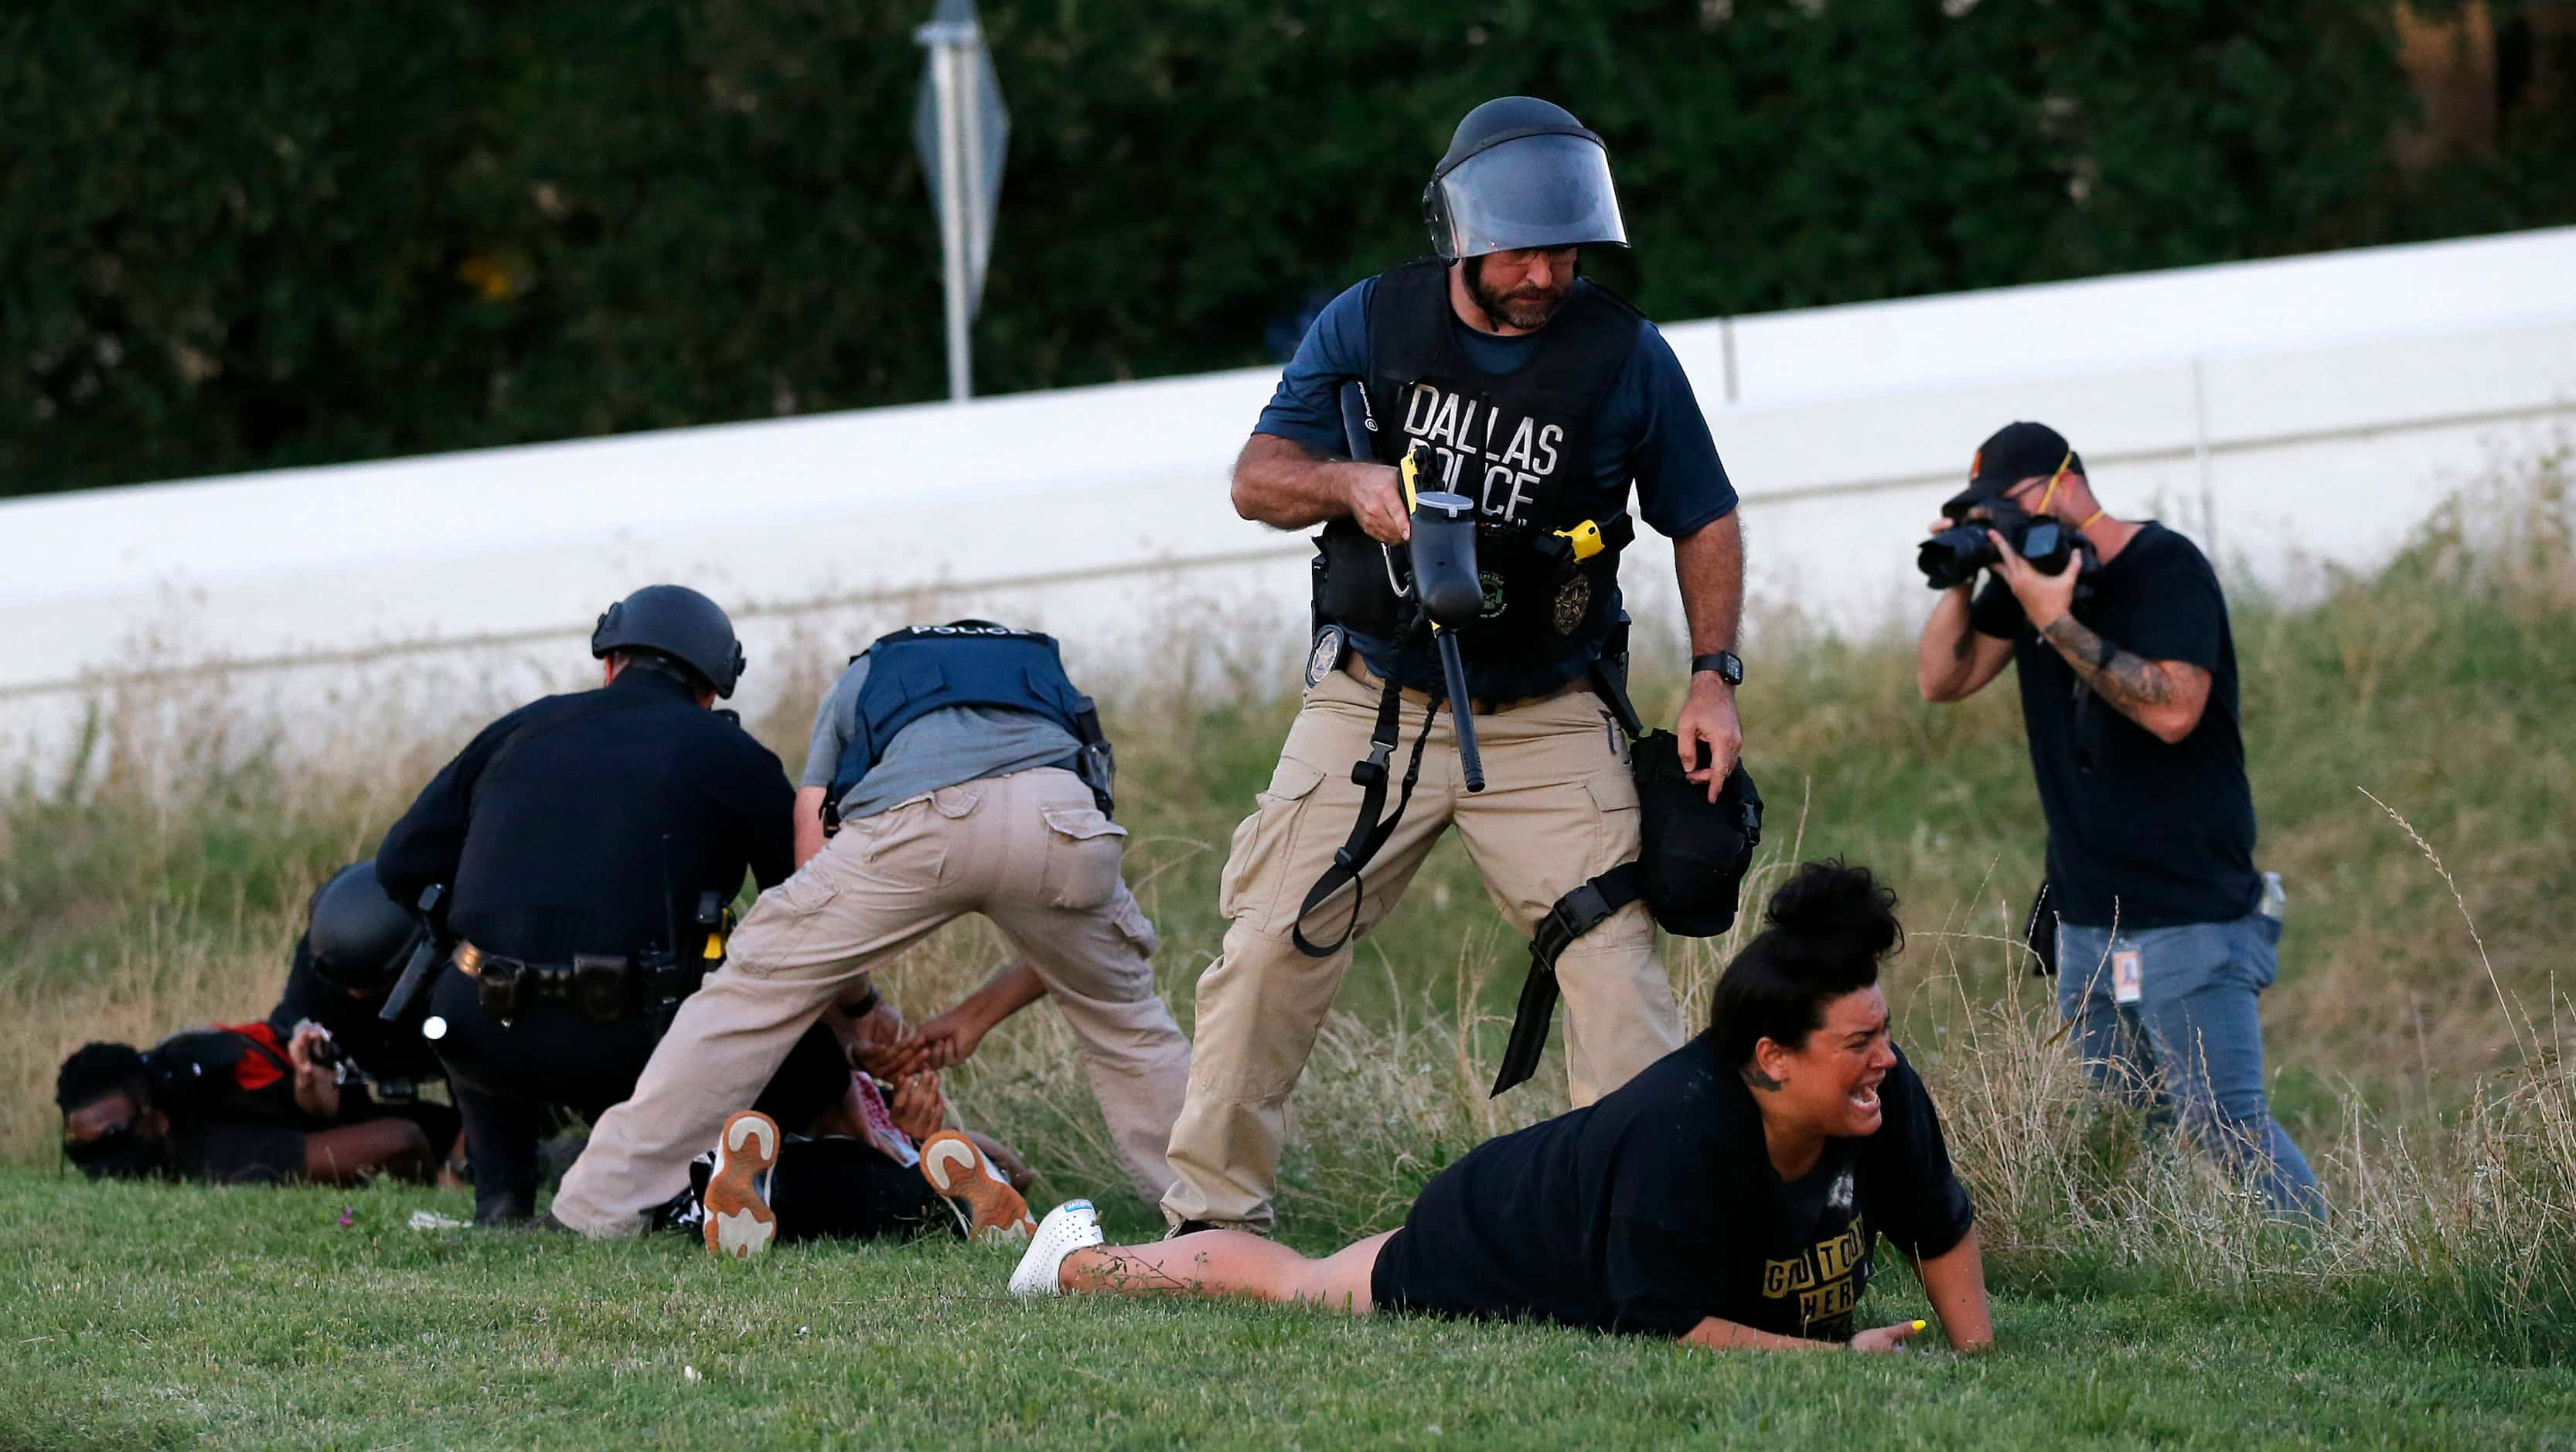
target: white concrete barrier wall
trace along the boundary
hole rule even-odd
[[[431,660],[507,694],[564,678],[602,604],[640,583],[673,578],[704,588],[736,612],[756,659],[836,651],[839,632],[965,609],[1047,623],[1083,655],[1137,657],[1142,631],[1169,623],[1175,597],[1218,608],[1292,660],[1303,636],[1306,546],[1233,516],[1225,471],[1276,378],[1268,369],[1121,385],[45,497],[0,504],[13,569],[0,580],[0,729],[47,755],[100,688],[144,674],[232,661],[232,680],[289,707]],[[1985,433],[2011,417],[2040,417],[2068,433],[2114,509],[2162,513],[2259,578],[2281,579],[2293,554],[2363,567],[2386,555],[2440,498],[2491,463],[2552,448],[2576,425],[2576,228],[1668,327],[1746,504],[1756,598],[1854,632],[1921,610],[1911,546]],[[1640,612],[1670,608],[1669,549],[1650,537],[1624,572]],[[756,668],[745,698],[757,710],[768,687]]]

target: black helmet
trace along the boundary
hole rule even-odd
[[[721,697],[730,697],[746,661],[727,614],[708,597],[684,586],[661,584],[641,588],[600,615],[590,642],[593,657],[603,657],[616,649],[654,651],[690,668]]]
[[[1451,261],[1507,250],[1601,244],[1628,245],[1602,140],[1563,108],[1537,98],[1514,96],[1483,102],[1463,119],[1423,195],[1425,216],[1436,252]]]
[[[374,993],[388,989],[403,970],[424,929],[394,901],[379,882],[372,861],[354,863],[338,871],[315,892],[308,910],[307,943],[318,979],[340,990]]]

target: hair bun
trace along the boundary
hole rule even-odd
[[[1897,896],[1864,867],[1849,866],[1837,859],[1804,864],[1773,893],[1765,909],[1765,924],[1779,936],[1794,956],[1840,962],[1877,960],[1901,942],[1901,929],[1895,914]]]

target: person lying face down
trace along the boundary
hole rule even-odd
[[[146,1052],[124,1043],[90,1043],[64,1060],[54,1096],[63,1116],[63,1153],[91,1179],[180,1179],[217,1184],[271,1184],[302,1180],[323,1184],[353,1184],[382,1173],[413,1181],[427,1180],[434,1153],[428,1136],[415,1121],[388,1115],[361,1095],[344,1102],[331,1069],[313,1057],[311,1033],[285,1041],[265,1022],[181,1031]]]
[[[1711,1348],[1899,1350],[1924,1320],[1854,1330],[1878,1239],[1886,1236],[1915,1264],[1951,1347],[1978,1350],[1993,1338],[1971,1203],[1949,1164],[1938,1117],[1923,1084],[1893,1044],[1877,964],[1900,940],[1894,896],[1861,867],[1807,863],[1769,899],[1763,930],[1720,977],[1707,1030],[1595,1104],[1484,1143],[1427,1184],[1403,1226],[1315,1261],[1243,1231],[1211,1230],[1144,1246],[1107,1247],[1088,1201],[1070,1201],[1047,1216],[1010,1283],[1013,1292],[1232,1295],[1455,1316],[1543,1321],[1600,1331],[1668,1336]]]

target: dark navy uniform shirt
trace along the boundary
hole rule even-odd
[[[1637,517],[1669,538],[1682,538],[1731,512],[1738,502],[1687,377],[1672,350],[1652,323],[1640,318],[1637,346],[1594,417],[1592,472],[1599,484],[1623,496],[1634,481]],[[1345,380],[1369,375],[1373,355],[1368,315],[1378,280],[1371,277],[1342,292],[1317,316],[1290,362],[1254,431],[1290,440],[1318,456],[1339,457],[1347,453],[1338,395]],[[1524,365],[1544,341],[1546,332],[1504,338],[1470,328],[1452,315],[1450,324],[1472,363],[1489,374],[1509,374]],[[1356,635],[1353,641],[1380,676],[1395,672],[1394,652],[1388,643]],[[1570,680],[1589,662],[1572,658],[1563,675]]]
[[[632,954],[666,946],[686,958],[703,946],[692,924],[699,894],[712,888],[730,901],[748,871],[765,890],[793,872],[793,793],[778,759],[731,720],[699,707],[690,687],[670,675],[635,665],[602,690],[544,698],[493,723],[430,782],[375,854],[377,877],[407,907],[429,883],[450,883],[447,929],[488,951],[541,963],[568,963],[574,953]]]

